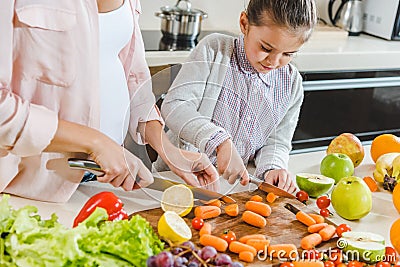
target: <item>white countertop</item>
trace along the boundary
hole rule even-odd
[[[56,213],[59,217],[59,221],[67,226],[71,226],[76,215],[88,198],[99,192],[107,190],[113,192],[118,195],[124,204],[125,209],[129,214],[136,211],[149,209],[159,207],[159,200],[162,193],[151,190],[139,190],[132,192],[126,192],[122,190],[113,188],[111,185],[94,182],[82,184],[67,203],[61,204],[40,202],[12,196],[10,202],[15,209],[27,205],[33,205],[38,207],[39,213],[43,218],[49,218],[52,213]],[[389,231],[391,225],[393,221],[400,217],[398,213],[393,206],[391,193],[381,190],[382,191],[373,193],[373,207],[371,212],[365,217],[358,221],[348,221],[341,218],[330,208],[334,215],[329,219],[337,224],[346,223],[350,225],[353,230],[374,232],[382,235],[385,237],[387,244],[390,244]],[[319,173],[319,164],[325,154],[323,151],[299,154],[290,156],[289,169],[292,174],[302,172]],[[355,173],[358,177],[371,176],[374,166],[369,154],[369,148],[367,145],[366,150],[366,157],[360,166],[356,168]],[[248,190],[248,187],[237,186],[233,189],[224,179],[221,183],[222,192],[234,192]],[[312,200],[309,205],[313,210],[319,211]],[[174,176],[171,172],[166,172],[161,175],[172,178]]]
[[[390,41],[364,34],[357,36],[345,36],[335,33],[331,35],[319,34],[317,30],[314,37],[307,43],[304,46],[293,61],[300,71],[320,71],[343,70],[387,69],[400,69],[400,41]],[[150,51],[146,53],[146,59],[149,66],[156,66],[181,63],[185,61],[190,52],[184,51],[176,51],[172,52],[166,51]]]

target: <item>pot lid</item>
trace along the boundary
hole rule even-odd
[[[208,15],[204,12],[200,10],[191,8],[191,2],[188,0],[178,0],[175,6],[167,6],[161,7],[161,9],[162,13],[170,15],[180,15],[199,16],[206,16]],[[181,3],[185,3],[186,4],[181,4]]]

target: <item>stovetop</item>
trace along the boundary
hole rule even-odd
[[[220,33],[229,35],[234,36],[234,34],[230,32],[224,31],[201,31],[198,37],[194,40],[177,40],[169,38],[163,35],[160,30],[143,30],[141,31],[145,47],[145,51],[191,51],[203,37],[212,33]]]

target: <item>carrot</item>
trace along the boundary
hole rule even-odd
[[[205,234],[211,234],[212,230],[212,225],[210,223],[206,222],[205,222],[203,226],[201,228],[199,232],[200,237],[201,236]]]
[[[252,201],[247,201],[245,205],[246,210],[254,212],[263,216],[269,216],[271,213],[271,208],[268,204],[260,202]]]
[[[326,227],[319,231],[319,235],[322,237],[322,241],[327,241],[329,240],[335,235],[336,231],[336,227],[332,225],[331,225],[326,226]]]
[[[206,203],[206,205],[219,207],[219,209],[222,205],[221,201],[218,199],[214,199],[209,201]]]
[[[263,198],[259,195],[255,195],[251,197],[250,200],[251,201],[262,202]]]
[[[297,261],[292,261],[294,267],[324,267],[324,263],[322,261],[318,260],[299,260]]]
[[[254,212],[250,211],[245,211],[242,215],[242,220],[251,225],[261,228],[265,227],[267,222],[266,223],[266,219],[260,215]]]
[[[270,192],[271,193],[268,193],[266,198],[267,202],[272,203],[277,199],[277,197],[274,193]]]
[[[372,178],[373,177],[367,176],[363,178],[364,181],[368,186],[371,192],[375,192],[379,189],[378,188],[376,181]]]
[[[225,213],[230,216],[234,217],[238,216],[239,212],[239,209],[238,204],[230,204],[225,207]]]
[[[322,242],[322,238],[320,234],[318,233],[313,233],[311,234],[306,236],[301,239],[300,245],[302,249],[308,250],[312,249],[316,246],[320,244]]]
[[[241,236],[243,237],[239,238],[239,242],[246,243],[249,239],[253,239],[266,240],[266,236],[262,234],[252,234],[250,235]]]
[[[254,261],[254,254],[253,256],[252,252],[248,251],[243,251],[239,253],[239,260],[240,260],[250,263]]]
[[[246,244],[251,246],[255,248],[258,251],[267,251],[267,249],[270,243],[270,240],[266,239],[248,239],[246,243]]]
[[[221,214],[221,210],[219,207],[213,206],[197,206],[194,211],[196,217],[203,219],[207,219],[216,217],[220,215]]]
[[[229,250],[234,253],[239,253],[244,251],[248,251],[252,253],[255,257],[257,254],[257,252],[255,248],[246,244],[242,243],[238,241],[232,241],[229,245]]]
[[[308,228],[308,232],[311,233],[316,233],[323,229],[325,227],[329,225],[326,223],[316,223],[318,224],[310,225]]]
[[[325,221],[325,218],[322,216],[318,214],[310,213],[308,215],[313,218],[316,222],[317,224],[322,223],[326,222]]]
[[[223,239],[219,237],[213,235],[207,234],[205,234],[200,237],[200,244],[204,246],[210,246],[214,247],[217,251],[221,252],[225,252],[228,247],[228,242]]]
[[[302,211],[298,211],[296,214],[296,216],[297,220],[298,220],[304,224],[308,226],[315,224],[316,224],[316,222],[311,216],[306,213]],[[197,214],[196,217],[198,217]]]
[[[295,258],[298,254],[297,247],[293,244],[277,244],[273,245],[269,245],[268,248],[268,255],[273,257],[280,258]]]

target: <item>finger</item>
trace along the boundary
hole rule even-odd
[[[181,177],[187,184],[192,186],[199,187],[200,185],[200,184],[196,176],[191,173],[187,174],[183,174]]]
[[[206,180],[205,180],[203,176],[199,175],[201,176],[197,176],[197,179],[201,187],[206,187],[208,184]]]
[[[231,174],[228,179],[228,183],[230,184],[234,184],[237,179],[240,179],[240,175],[236,174]]]
[[[248,184],[250,179],[249,180],[249,175],[247,170],[244,170],[244,171],[241,176],[241,180],[240,183],[244,186]]]
[[[131,177],[127,177],[124,181],[121,187],[126,191],[129,191],[133,190],[135,183],[135,182]]]
[[[204,174],[202,174],[206,176],[208,181],[215,181],[219,179],[219,175],[217,171],[213,165],[208,166],[204,171]]]
[[[154,179],[149,169],[144,165],[142,161],[139,161],[139,163],[137,175],[140,179],[138,182],[141,188],[142,187],[146,187],[154,182]],[[136,181],[136,177],[132,177],[135,181]]]
[[[296,193],[297,188],[294,182],[293,182],[290,187],[287,191],[292,194],[294,194],[295,191]]]

